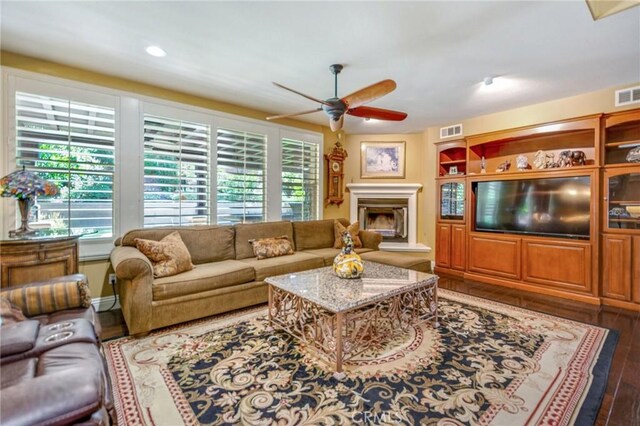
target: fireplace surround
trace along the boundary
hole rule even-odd
[[[389,251],[428,252],[432,249],[423,244],[417,243],[417,193],[422,188],[422,184],[400,183],[348,183],[347,187],[350,194],[350,220],[360,222],[362,228],[380,233],[384,237],[379,249]]]

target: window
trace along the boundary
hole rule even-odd
[[[115,108],[76,102],[66,99],[16,92],[16,167],[24,166],[57,185],[60,190],[57,196],[49,198],[39,198],[32,210],[31,224],[35,227],[44,227],[77,232],[92,232],[91,237],[111,237],[113,233],[113,193],[115,137]]]
[[[266,220],[266,205],[265,201],[266,181],[266,145],[267,137],[260,134],[219,128],[217,134],[217,224],[229,224],[249,222],[260,222]]]
[[[282,219],[295,221],[319,219],[319,144],[291,139],[283,138],[282,142]]]
[[[210,129],[208,125],[144,114],[144,227],[171,225],[209,224],[210,209]]]

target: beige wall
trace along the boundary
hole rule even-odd
[[[426,228],[427,220],[434,210],[433,203],[425,197],[425,186],[433,186],[434,180],[430,178],[432,171],[428,165],[431,158],[427,152],[423,133],[403,134],[385,135],[381,134],[353,135],[347,135],[342,143],[348,154],[344,165],[345,177],[345,183],[419,183],[423,185],[423,189],[418,195],[418,208],[417,241],[430,246],[432,242],[428,237],[429,233]],[[367,141],[406,141],[406,156],[405,179],[360,179],[360,143]],[[339,206],[332,205],[325,208],[324,218],[337,218],[342,217],[349,218],[349,193],[345,191],[345,201]],[[325,138],[325,152],[330,152],[336,139],[334,135],[333,139]]]

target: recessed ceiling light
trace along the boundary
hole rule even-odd
[[[166,52],[161,48],[157,46],[151,45],[146,48],[146,52],[150,55],[151,55],[155,57],[162,57],[166,56]]]

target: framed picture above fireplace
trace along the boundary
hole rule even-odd
[[[405,141],[399,141],[397,142],[361,142],[361,169],[360,178],[405,178]]]

